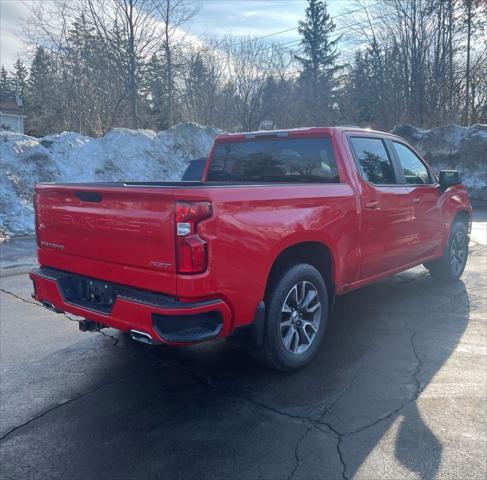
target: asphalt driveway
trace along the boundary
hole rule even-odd
[[[436,284],[425,270],[419,267],[338,299],[335,311],[330,321],[326,341],[317,359],[308,367],[293,375],[271,372],[253,361],[245,352],[225,341],[191,348],[152,348],[134,343],[111,329],[101,333],[78,333],[76,322],[43,309],[30,298],[31,285],[21,266],[13,268],[4,255],[1,283],[0,472],[1,479],[244,479],[434,479],[484,479],[487,475],[487,318],[486,289],[487,261],[485,244],[473,243],[463,282],[447,285]]]

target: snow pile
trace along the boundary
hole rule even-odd
[[[213,139],[220,132],[214,128],[201,126],[193,123],[184,123],[159,133],[148,130],[115,129],[103,137],[96,139],[70,132],[48,136],[39,139],[0,130],[0,235],[18,235],[34,233],[32,197],[35,182],[150,181],[179,180],[189,160],[206,156],[211,147]],[[407,139],[424,155],[436,171],[446,168],[460,170],[464,182],[469,189],[472,199],[487,200],[487,125],[475,125],[469,128],[453,125],[426,130],[408,125],[396,126],[393,132]]]
[[[96,139],[70,132],[48,136],[39,139],[6,131],[0,131],[0,160],[1,164],[0,185],[0,235],[19,235],[32,233],[34,229],[33,219],[32,196],[36,182],[85,182],[108,181],[164,181],[179,180],[184,172],[189,160],[208,155],[214,137],[220,132],[216,129],[191,123],[184,123],[159,133],[148,130],[115,129],[103,137]]]
[[[461,173],[463,182],[467,187],[472,199],[487,201],[487,125],[476,124],[471,127],[463,127],[456,125],[450,125],[429,130],[422,129],[409,125],[396,126],[392,132],[404,138],[414,146],[426,159],[437,173],[442,169],[458,169]]]

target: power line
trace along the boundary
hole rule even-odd
[[[294,49],[293,47],[300,45],[303,39],[297,38],[299,39],[292,40],[288,42],[272,44],[260,50],[260,53],[271,51],[273,50],[281,52],[287,52],[295,54],[298,53],[304,53],[301,48]],[[350,28],[348,24],[334,29],[333,34],[329,39],[332,41],[339,40],[343,35],[343,33],[336,34],[336,32],[340,32],[348,30]],[[225,47],[230,48],[254,41],[262,39],[262,37],[253,37],[240,42],[226,44]],[[353,26],[367,25],[378,17],[373,17],[361,22],[356,22]],[[227,58],[215,58],[214,60],[217,64],[222,65],[227,63]],[[351,58],[344,59],[345,63],[341,67],[347,66],[350,62]],[[269,36],[277,35],[280,32],[275,32]],[[354,10],[355,12],[363,9],[363,8]],[[370,6],[380,4],[378,2]],[[338,52],[342,55],[343,55],[343,52]],[[350,56],[354,55],[350,52]],[[353,12],[347,12],[348,14]],[[297,28],[296,26],[293,30]]]
[[[343,32],[336,36],[336,32],[340,32],[351,28],[347,25],[348,26],[342,26],[334,29],[332,34],[328,40],[334,41],[338,40],[343,36]],[[297,39],[292,41],[280,44],[273,45],[268,47],[268,50],[272,50],[274,48],[279,48],[280,45],[298,44],[302,42],[302,39]],[[365,25],[369,24],[371,20],[377,19],[377,17],[373,17],[361,22],[356,22],[353,26]],[[234,44],[230,44],[232,47]]]
[[[276,36],[293,31],[297,30],[300,26],[296,26],[291,28],[275,32],[258,37],[254,37],[237,42],[228,44],[228,46],[236,46],[254,41],[268,38]],[[380,4],[380,2],[376,2],[376,3],[345,12],[330,17],[332,20],[358,12],[370,8],[374,7]],[[198,40],[203,42],[205,41],[198,36]],[[364,22],[359,22],[355,25],[364,24]],[[334,31],[345,28],[345,27],[340,27]],[[190,45],[196,42],[196,40],[189,43]],[[346,28],[351,28],[347,26]]]

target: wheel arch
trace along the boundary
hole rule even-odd
[[[267,311],[266,305],[268,301],[271,289],[277,279],[289,268],[294,265],[301,263],[307,263],[315,267],[320,273],[324,279],[327,289],[329,304],[329,311],[331,311],[334,305],[335,295],[335,265],[332,252],[330,248],[322,242],[311,240],[306,240],[292,244],[288,244],[284,247],[275,255],[267,273],[263,298],[257,306],[253,322],[250,329],[242,331],[236,335],[244,345],[249,345],[253,348],[261,349],[263,345]]]
[[[286,247],[276,256],[267,275],[265,293],[264,298],[267,299],[271,288],[280,276],[288,269],[292,266],[301,263],[306,263],[315,267],[321,274],[327,286],[331,308],[335,294],[335,265],[331,249],[326,245],[317,241],[303,241]]]
[[[454,224],[458,222],[463,223],[467,229],[467,230],[470,234],[471,226],[471,217],[470,213],[466,210],[459,210],[455,215],[452,222],[451,226],[452,228]]]

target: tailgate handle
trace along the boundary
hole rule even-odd
[[[87,202],[93,202],[100,203],[102,199],[101,195],[96,192],[86,191],[78,191],[76,192],[75,193],[76,197],[82,201]]]

